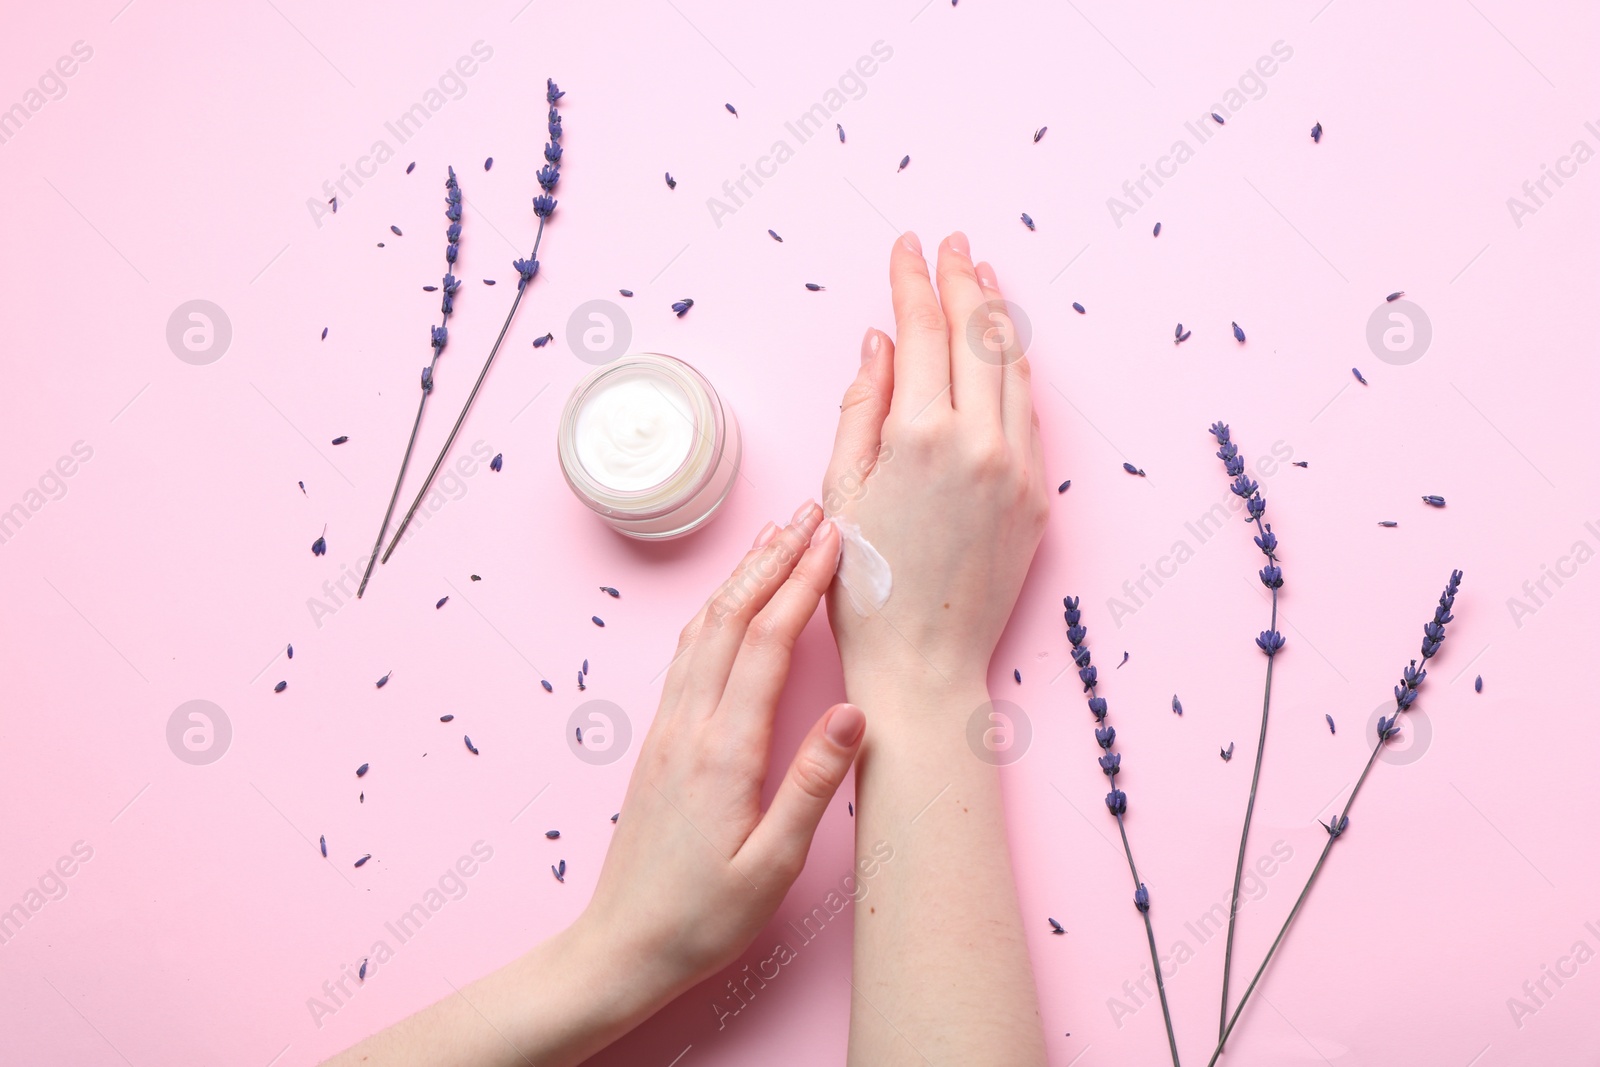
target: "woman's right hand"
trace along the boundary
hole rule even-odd
[[[1031,399],[1029,363],[1020,350],[993,270],[987,263],[973,264],[964,233],[953,233],[939,246],[937,299],[917,236],[909,231],[896,241],[890,255],[890,277],[897,338],[869,328],[863,341],[861,370],[847,391],[824,487],[823,507],[830,518],[854,525],[887,563],[892,577],[888,599],[876,608],[862,589],[852,597],[851,548],[829,595],[829,611],[851,701],[871,708],[876,691],[923,692],[925,687],[982,694],[989,663],[1042,536],[1048,506],[1039,430]]]

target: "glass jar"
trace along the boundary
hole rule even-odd
[[[558,457],[567,482],[578,499],[619,532],[638,539],[661,540],[682,536],[707,523],[730,492],[741,462],[741,437],[735,416],[703,375],[683,361],[660,353],[642,353],[621,358],[596,370],[575,387],[564,407],[558,432]]]

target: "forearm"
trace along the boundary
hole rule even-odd
[[[636,1026],[670,998],[670,992],[654,988],[658,983],[620,960],[591,934],[581,920],[488,976],[455,990],[433,1005],[327,1061],[326,1067],[510,1067],[560,1067],[579,1063]]]
[[[1024,1065],[1044,1063],[1043,1034],[1012,876],[996,765],[979,758],[968,744],[968,719],[989,697],[981,685],[940,686],[918,698],[910,687],[852,686],[851,701],[861,701],[871,723],[857,766],[857,853],[880,841],[893,847],[893,861],[881,865],[867,905],[856,914],[850,1054],[851,1064],[947,1063]]]

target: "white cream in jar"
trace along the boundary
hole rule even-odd
[[[730,491],[739,468],[741,445],[738,426],[733,414],[702,375],[682,361],[656,352],[622,358],[597,370],[575,388],[564,409],[558,436],[558,453],[564,475],[576,496],[622,534],[645,539],[665,539],[683,535],[707,522]]]

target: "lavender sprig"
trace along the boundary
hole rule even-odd
[[[1258,486],[1245,472],[1245,464],[1231,438],[1229,426],[1219,421],[1209,427],[1220,448],[1216,454],[1223,462],[1227,474],[1232,478],[1231,491],[1245,501],[1248,517],[1257,527],[1256,545],[1266,557],[1268,564],[1259,571],[1260,582],[1271,591],[1271,621],[1269,630],[1261,632],[1256,639],[1257,646],[1267,657],[1262,714],[1256,757],[1244,819],[1231,894],[1224,963],[1219,1024],[1219,1043],[1225,1040],[1227,1027],[1228,994],[1232,952],[1245,857],[1264,754],[1270,706],[1273,672],[1276,655],[1284,646],[1284,638],[1276,629],[1279,590],[1283,584],[1283,573],[1276,554],[1277,540],[1270,527],[1261,520],[1267,506]]]
[[[1108,811],[1115,817],[1135,888],[1134,903],[1144,922],[1174,1067],[1179,1067],[1179,1057],[1157,949],[1149,916],[1150,898],[1146,885],[1140,880],[1125,827],[1124,816],[1127,810],[1127,794],[1116,786],[1116,777],[1121,769],[1122,754],[1112,751],[1116,737],[1115,728],[1106,724],[1108,709],[1106,700],[1097,694],[1098,670],[1091,662],[1091,653],[1085,642],[1087,630],[1082,624],[1079,597],[1064,597],[1064,613],[1072,657],[1087,696],[1088,707],[1096,723],[1095,736],[1097,744],[1105,753],[1097,760],[1111,787],[1105,799]]]
[[[1400,733],[1399,716],[1412,706],[1427,673],[1425,665],[1440,649],[1445,638],[1445,625],[1453,620],[1452,610],[1462,577],[1462,571],[1454,570],[1438,602],[1432,618],[1424,627],[1424,638],[1421,646],[1422,666],[1415,659],[1403,670],[1400,682],[1394,689],[1396,707],[1392,715],[1379,717],[1374,748],[1343,809],[1338,816],[1323,824],[1328,839],[1304,886],[1231,1017],[1227,1022],[1207,1067],[1213,1067],[1223,1050],[1223,1045],[1237,1022],[1248,1000],[1304,903],[1334,844],[1348,828],[1350,812],[1363,785],[1385,744]]]
[[[447,456],[496,357],[529,284],[537,274],[539,266],[538,253],[545,225],[556,209],[557,202],[551,195],[559,182],[559,166],[563,152],[560,142],[562,136],[561,117],[555,105],[565,95],[551,79],[547,79],[546,101],[549,105],[547,128],[549,139],[544,149],[545,165],[537,173],[536,178],[542,193],[533,198],[533,211],[539,223],[529,257],[512,262],[519,276],[516,294],[501,329],[465,402],[438,456],[383,555],[380,562],[387,562],[422,502],[437,472]]]
[[[447,242],[445,254],[447,269],[441,283],[441,323],[430,330],[430,342],[433,352],[432,361],[421,372],[421,395],[415,419],[394,488],[356,594],[358,599],[362,597],[390,522],[417,438],[425,407],[432,390],[435,369],[448,338],[447,323],[453,311],[453,299],[461,284],[451,271],[456,260],[462,228],[462,195],[452,166],[447,168],[446,194]]]

